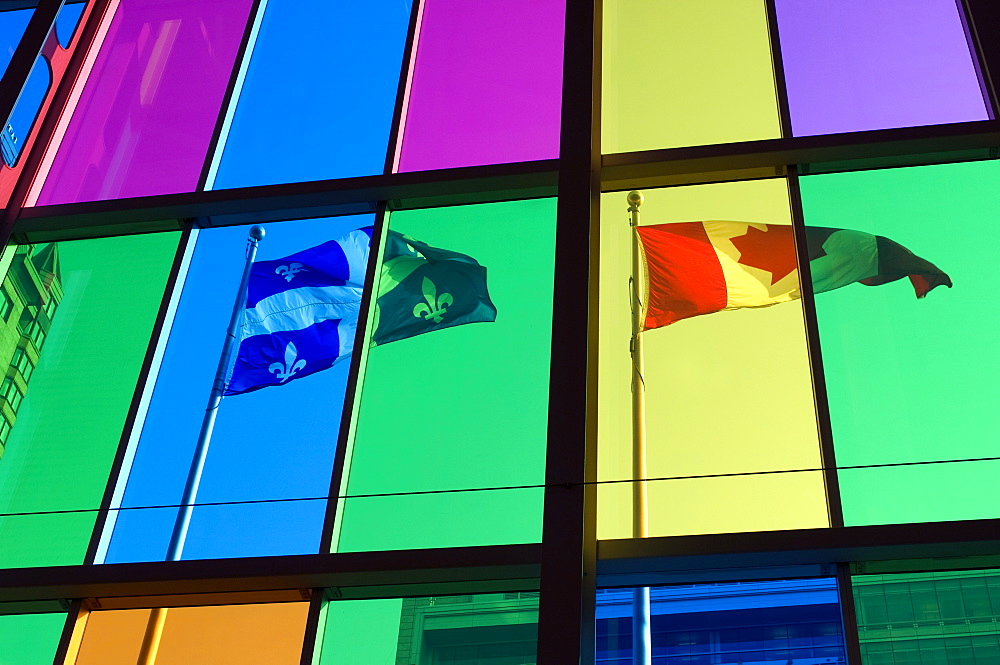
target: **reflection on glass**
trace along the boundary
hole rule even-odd
[[[538,592],[509,592],[472,595],[376,600],[330,601],[326,606],[325,630],[317,643],[318,665],[337,665],[341,663],[362,663],[369,665],[532,665],[536,662]]]
[[[24,142],[32,128],[47,94],[52,81],[51,71],[47,60],[43,56],[39,56],[36,61],[13,109],[9,121],[0,134],[0,148],[6,166],[15,166],[24,146]]]
[[[538,542],[540,537],[551,332],[555,205],[550,199],[394,212],[389,219],[389,235],[379,281],[374,346],[367,354],[354,440],[346,470],[342,517],[338,527],[337,552]]]
[[[996,313],[984,304],[992,298],[991,284],[1000,219],[992,195],[1000,164],[986,161],[808,176],[800,178],[805,221],[811,234],[825,227],[847,226],[866,235],[850,255],[866,254],[878,264],[873,289],[858,283],[818,295],[815,299],[837,464],[854,467],[911,462],[945,462],[930,465],[842,469],[839,474],[845,519],[848,525],[988,518],[1000,516],[994,496],[999,461],[949,461],[996,457],[996,420],[983,415],[995,412],[998,393],[995,378],[1000,362],[996,353]],[[831,234],[823,245],[829,257],[841,250],[830,247],[843,232]],[[953,283],[953,288],[928,288]]]
[[[89,240],[71,241],[9,249],[3,257],[10,267],[1,286],[0,312],[7,312],[0,349],[5,349],[5,396],[0,401],[3,419],[13,426],[5,433],[3,457],[0,461],[0,567],[80,564],[90,541],[91,532],[132,400],[177,243],[178,233],[158,233]]]
[[[650,273],[643,345],[646,412],[646,478],[690,478],[647,482],[649,536],[816,527],[828,525],[824,488],[820,472],[757,473],[820,468],[820,457],[798,282],[786,183],[783,178],[643,190],[640,227]],[[625,193],[602,194],[600,292],[599,479],[633,481],[630,286],[632,235]],[[599,538],[631,537],[633,504],[633,482],[605,483],[599,489]]]
[[[28,389],[28,382],[38,362],[57,307],[63,296],[57,243],[43,245],[24,245],[17,248],[6,277],[0,287],[0,365],[7,369],[0,384],[0,460],[4,454],[6,440],[16,421],[18,409]]]
[[[287,344],[271,349],[261,372],[272,380],[271,387],[222,399],[183,554],[184,559],[316,553],[329,490],[349,364],[341,361],[329,369],[286,380],[267,370],[269,366],[283,361]],[[119,480],[122,510],[112,514],[104,539],[112,534],[106,562],[163,560],[174,525],[176,508],[153,508],[180,504],[244,266],[248,226],[201,230],[186,276],[162,360],[151,376],[152,397],[134,449],[134,461],[126,465]],[[278,295],[263,299],[255,279],[250,297],[262,309],[275,299],[305,292],[286,277],[309,279],[302,266],[277,261],[337,239],[365,233],[354,230],[373,224],[371,215],[267,224],[254,269],[282,288]],[[352,284],[363,284],[367,252],[366,242],[350,262]],[[351,350],[354,326],[345,326],[343,342],[333,326],[334,353]],[[299,336],[302,356],[310,351]],[[299,330],[279,332],[284,336],[303,333]],[[351,288],[360,297],[360,285]]]
[[[650,588],[650,619],[652,663],[656,665],[744,665],[760,663],[778,663],[790,665],[846,665],[836,582],[832,579],[802,579],[777,581],[706,584]],[[632,636],[633,588],[597,590],[597,662],[613,665],[632,665]]]
[[[252,3],[248,0],[131,0],[118,5],[88,78],[84,81],[75,107],[65,112],[72,114],[61,138],[50,147],[54,154],[36,203],[41,205],[193,191],[197,186]]]
[[[857,576],[852,578],[862,655],[864,665],[934,665],[956,663],[967,665],[994,665],[1000,658],[1000,569],[963,571]]]

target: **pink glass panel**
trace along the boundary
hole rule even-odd
[[[37,200],[39,205],[194,191],[197,184],[253,0],[123,0],[119,6]]]
[[[424,0],[397,171],[409,171],[514,162],[558,157],[558,149],[565,0]]]

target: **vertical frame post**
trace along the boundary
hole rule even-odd
[[[537,662],[541,665],[562,665],[593,662],[595,647],[596,539],[596,440],[597,258],[600,199],[601,0],[576,0],[566,3],[556,239],[552,345],[540,588]]]
[[[805,232],[805,225],[798,176],[798,165],[791,165],[786,168],[786,177],[799,275],[801,299],[811,374],[829,521],[831,527],[844,527],[843,512],[835,454],[815,302]],[[787,138],[792,137],[792,128],[776,12],[775,0],[766,0],[766,6],[776,93],[782,137]]]

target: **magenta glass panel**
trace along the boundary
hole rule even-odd
[[[110,27],[38,198],[38,205],[194,191],[197,184],[253,0],[122,0]]]
[[[565,0],[423,0],[415,61],[410,87],[398,171],[409,171],[514,162],[558,157],[558,149]]]
[[[798,136],[958,122],[988,119],[988,115],[956,0],[775,0],[793,131]]]

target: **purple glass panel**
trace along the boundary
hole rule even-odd
[[[122,0],[50,169],[38,200],[38,205],[193,191],[196,187],[253,0]]]
[[[398,171],[407,171],[514,162],[558,157],[558,148],[565,0],[423,0],[415,64],[409,94]]]
[[[955,0],[776,0],[777,15],[794,136],[798,136],[969,121],[987,119],[988,114]]]

